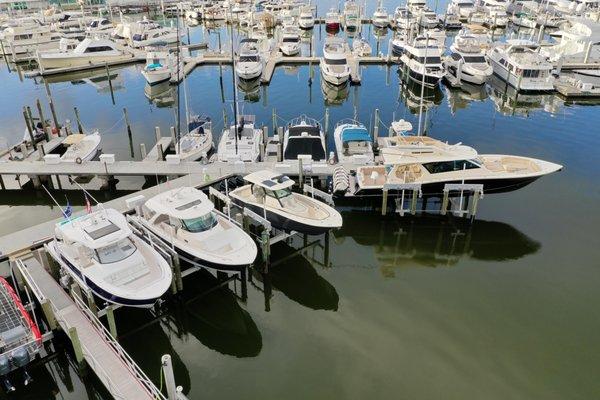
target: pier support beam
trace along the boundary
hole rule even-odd
[[[80,368],[85,367],[86,364],[83,353],[83,349],[78,335],[76,327],[71,327],[68,332],[68,335],[72,343],[77,363]]]

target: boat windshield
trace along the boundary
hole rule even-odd
[[[266,193],[268,196],[273,197],[277,199],[281,199],[289,196],[292,194],[291,189],[287,188],[283,189],[277,190],[267,190]]]
[[[240,56],[239,62],[258,62],[258,57],[253,55],[249,56]]]
[[[213,228],[217,224],[217,220],[212,212],[203,216],[195,218],[190,219],[182,220],[182,225],[183,229],[189,232],[194,233],[203,232]]]
[[[127,258],[133,254],[137,249],[133,242],[130,238],[126,238],[114,244],[103,247],[95,250],[95,259],[101,264],[106,264],[115,263],[123,260]]]
[[[453,160],[451,161],[447,161],[424,163],[423,165],[429,173],[433,174],[464,170],[467,169],[473,169],[481,167],[476,160]]]

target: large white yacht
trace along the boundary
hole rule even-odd
[[[302,155],[311,155],[311,161],[322,162],[327,159],[325,135],[319,122],[304,115],[290,121],[287,126],[284,134],[283,153],[283,161],[296,160]]]
[[[467,19],[470,15],[474,8],[474,0],[452,0],[448,5],[448,12],[457,14],[462,19]]]
[[[203,192],[193,187],[181,187],[161,193],[149,199],[141,208],[141,215],[136,218],[142,225],[148,229],[170,247],[174,248],[181,258],[188,262],[195,263],[217,270],[230,270],[237,271],[253,263],[257,254],[257,248],[252,238],[226,216],[216,211],[213,204]]]
[[[288,232],[293,231],[309,234],[320,234],[342,226],[342,217],[335,209],[318,200],[308,196],[292,192],[291,188],[295,182],[289,178],[274,171],[264,170],[247,175],[243,179],[249,183],[230,191],[229,195],[234,202],[243,207],[248,208],[267,219],[275,228]]]
[[[0,34],[0,38],[3,42],[3,48],[6,55],[10,55],[35,54],[36,51],[51,50],[55,50],[59,48],[60,35],[52,31],[48,25],[30,24],[11,26],[4,29]],[[0,54],[2,54],[1,49],[0,47]]]
[[[345,119],[338,122],[334,131],[334,139],[337,155],[338,163],[344,163],[365,164],[374,162],[373,144],[373,140],[367,129],[362,123],[349,119]]]
[[[299,27],[306,30],[311,29],[314,27],[315,21],[313,13],[311,6],[308,5],[303,7],[300,10],[298,22]]]
[[[102,66],[106,63],[122,61],[134,58],[133,54],[127,51],[121,46],[111,40],[96,38],[86,38],[81,42],[73,50],[53,52],[40,52],[37,57],[40,68],[45,69],[86,66],[97,65]]]
[[[139,307],[150,307],[170,288],[172,277],[170,266],[161,255],[148,244],[133,233],[124,216],[114,209],[101,209],[88,214],[55,224],[55,239],[46,246],[50,254],[64,270],[83,288],[90,289],[99,297],[109,302],[126,306]]]
[[[546,57],[541,54],[537,51],[539,45],[533,42],[526,40],[511,39],[507,43],[495,45],[488,53],[488,57],[493,69],[495,75],[496,75],[519,91],[550,91],[554,90],[554,78],[551,73],[553,67]]]
[[[177,43],[183,34],[182,31],[178,33],[176,29],[159,26],[149,29],[145,29],[137,33],[133,34],[131,41],[132,48],[141,48],[151,46],[167,45]]]
[[[323,55],[320,61],[320,69],[324,80],[334,85],[341,85],[345,83],[349,80],[351,71],[346,58],[347,50],[347,44],[343,39],[334,37],[328,37],[325,42],[323,50]]]
[[[300,51],[300,37],[299,32],[297,27],[291,26],[286,26],[283,30],[281,42],[280,47],[281,52],[286,56],[292,56],[297,55]]]
[[[236,61],[235,70],[239,78],[249,80],[257,78],[262,74],[263,66],[263,61],[258,46],[258,39],[246,38],[241,40],[238,60]]]
[[[237,123],[225,128],[220,139],[217,152],[218,160],[224,162],[233,162],[237,161],[252,162],[257,161],[260,155],[260,148],[263,131],[255,126],[255,115],[242,115],[238,117]]]
[[[451,52],[449,56],[445,58],[443,62],[446,72],[458,81],[470,83],[478,85],[484,84],[494,71],[487,61],[485,56],[481,49],[477,40],[473,38],[462,37],[456,40],[450,48]]]
[[[349,32],[352,32],[358,30],[361,24],[360,19],[360,9],[357,3],[353,0],[349,0],[344,3],[343,17],[344,29]]]
[[[435,87],[439,82],[444,74],[441,58],[443,52],[443,48],[435,39],[423,36],[419,36],[414,39],[412,43],[405,45],[403,53],[399,61],[406,70],[410,79],[420,85],[423,84],[429,87]]]
[[[421,27],[426,29],[430,28],[434,28],[438,26],[440,22],[438,16],[434,11],[430,9],[425,7],[417,12],[418,18],[418,22]]]
[[[373,14],[372,21],[373,26],[377,28],[384,28],[388,27],[390,21],[388,11],[380,4],[376,9]]]

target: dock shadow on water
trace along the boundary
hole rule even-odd
[[[271,250],[272,263],[268,273],[264,274],[253,270],[252,276],[263,283],[264,290],[267,302],[272,288],[282,292],[285,296],[301,305],[314,310],[326,310],[337,311],[339,304],[339,296],[334,286],[318,274],[310,260],[303,254],[284,242],[280,242],[273,246]]]
[[[172,321],[184,332],[190,334],[207,347],[220,353],[241,358],[258,356],[262,348],[262,336],[256,324],[248,312],[241,307],[235,294],[226,287],[218,287],[220,281],[207,271],[199,271],[186,278],[185,285],[185,292],[182,304],[173,306],[170,314],[174,317]]]
[[[427,267],[453,266],[463,259],[473,259],[483,261],[503,261],[516,260],[538,252],[542,245],[509,224],[496,221],[474,220],[472,223],[466,219],[435,215],[424,215],[417,217],[404,217],[399,220],[396,216],[384,217],[373,213],[343,212],[344,224],[342,228],[334,232],[335,240],[338,245],[343,245],[346,239],[351,239],[359,245],[372,248],[372,253],[379,265],[384,276],[393,276],[396,268],[420,266]],[[360,260],[353,259],[353,264]]]

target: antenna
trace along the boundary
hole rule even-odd
[[[61,211],[64,216],[65,214],[64,210],[57,201],[52,195],[46,187],[42,183],[42,187],[46,192],[52,200],[59,208]]]
[[[74,184],[88,196],[95,202],[97,206],[103,209],[104,209],[103,204],[101,203],[96,199],[84,188],[77,182],[74,179],[70,178],[69,181]]]

